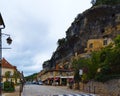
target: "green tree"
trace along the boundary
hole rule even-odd
[[[73,60],[72,64],[74,69],[75,74],[74,75],[75,82],[79,82],[80,81],[79,74],[79,69],[82,69],[83,71],[83,75],[81,79],[83,82],[89,80],[93,79],[95,80],[104,82],[108,80],[113,78],[113,77],[118,75],[119,77],[120,73],[120,58],[119,60],[120,56],[120,35],[119,35],[114,39],[114,43],[112,43],[107,46],[99,51],[95,52],[97,51],[91,53],[91,57],[89,58],[81,58]],[[98,70],[99,68],[99,72]]]
[[[6,71],[5,74],[6,81],[8,81],[9,77],[10,79],[11,72],[10,71]]]
[[[111,44],[108,46],[104,48],[100,51],[100,61],[101,59],[100,65],[100,69],[101,69],[99,73],[96,74],[95,78],[96,80],[104,82],[108,80],[113,78],[113,76],[115,76],[116,74],[116,76],[120,74],[120,70],[119,72],[120,68],[120,58],[119,60],[120,54],[120,35],[118,35],[114,40],[114,44],[115,45]]]
[[[115,47],[117,47],[119,50],[120,46],[120,35],[119,35],[114,39]]]
[[[74,59],[72,63],[72,66],[74,70],[74,80],[76,85],[76,89],[79,89],[80,76],[79,73],[80,66],[80,62],[79,61],[81,60]]]
[[[63,39],[59,39],[57,43],[59,47],[60,46],[63,46],[64,45],[66,41],[65,42],[65,38],[61,38]]]
[[[79,71],[80,69],[84,71],[84,75],[87,74],[87,69],[88,69],[88,66],[87,66],[89,62],[89,59],[88,58],[79,58],[79,59],[74,59],[72,63],[72,66],[74,70],[74,80],[77,85],[76,85],[76,89],[79,89],[79,82],[82,81],[82,82],[87,81],[88,79],[87,77],[83,76],[82,77],[80,76]],[[83,74],[82,74],[83,75]],[[83,81],[82,80],[83,80]]]
[[[115,5],[120,4],[120,0],[96,0],[95,4],[92,4],[96,6],[97,5]],[[93,0],[93,1],[94,1],[95,0]]]
[[[91,61],[89,65],[88,64],[89,69],[89,73],[90,79],[93,79],[95,76],[98,69],[100,65],[100,51],[96,51],[98,52],[92,52],[91,59]]]
[[[100,81],[104,82],[108,80],[109,74],[113,73],[111,71],[110,63],[111,61],[109,60],[113,58],[113,54],[112,49],[113,51],[113,45],[111,44],[109,45],[101,50],[99,51],[100,55],[99,57],[100,61],[99,66],[100,72],[96,72],[96,74],[94,78],[96,80],[102,82]]]
[[[120,58],[119,60],[120,54],[120,35],[118,35],[114,40],[115,46],[112,51],[112,58],[110,59],[110,63],[109,63],[113,72],[113,73],[118,74],[120,74],[120,70],[119,72],[120,68]]]
[[[13,76],[15,80],[15,84],[17,84],[17,79],[20,78],[20,73],[18,71],[14,71],[14,72]]]

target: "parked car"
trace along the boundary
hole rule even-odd
[[[43,82],[42,81],[38,81],[38,85],[43,85]]]
[[[39,82],[33,81],[32,84],[37,84]]]
[[[27,82],[24,84],[28,85],[33,83],[32,82]]]

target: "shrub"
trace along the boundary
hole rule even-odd
[[[95,6],[96,5],[105,5],[103,4],[108,5],[115,5],[120,4],[120,0],[96,0]]]
[[[111,74],[107,75],[100,73],[98,73],[97,75],[96,73],[95,80],[99,82],[104,82],[114,79],[120,79],[120,74],[113,74],[109,75]]]
[[[14,92],[15,91],[15,87],[13,82],[6,81],[5,83],[4,81],[4,91],[9,92]]]

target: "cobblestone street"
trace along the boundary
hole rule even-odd
[[[37,85],[26,85],[25,84],[24,89],[21,96],[51,96],[55,95],[56,96],[60,95],[63,96],[68,96],[66,95],[62,95],[65,94],[84,94],[84,93],[77,91],[66,88],[68,87],[58,86],[51,86]],[[70,95],[73,96],[97,96],[95,95]]]

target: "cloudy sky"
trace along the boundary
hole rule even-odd
[[[3,57],[7,59],[8,62],[17,67],[19,71],[23,71],[25,76],[26,76],[39,71],[42,70],[42,66],[43,62],[51,58],[51,57],[53,53],[56,49],[57,47],[57,40],[66,36],[65,32],[70,26],[77,14],[81,13],[91,7],[91,0],[1,0],[0,5],[0,11],[4,20],[4,22],[6,26],[6,28],[2,30],[3,33],[10,34],[13,41],[11,45],[10,46],[6,44],[5,39],[8,37],[3,35],[2,38],[3,42],[2,46],[5,47],[12,48],[10,49],[4,49],[2,50],[3,54]]]

